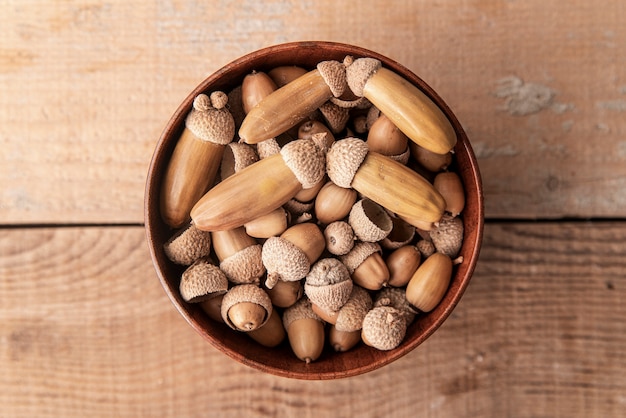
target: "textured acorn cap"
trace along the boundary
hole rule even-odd
[[[257,153],[260,159],[263,159],[276,154],[280,153],[281,148],[278,142],[275,138],[271,138],[260,142],[256,144]]]
[[[365,85],[371,76],[377,72],[382,67],[382,63],[378,60],[373,58],[360,58],[353,61],[346,69],[346,75],[347,83],[351,91],[357,96],[362,97]]]
[[[352,279],[348,278],[348,279],[338,283],[319,286],[313,286],[305,283],[304,287],[304,291],[310,300],[326,312],[336,312],[342,307],[349,298],[352,291],[353,285]]]
[[[183,272],[179,286],[179,290],[184,300],[191,303],[201,302],[210,298],[216,295],[225,293],[228,289],[228,282],[224,273],[207,259],[200,259],[195,262]]]
[[[459,217],[453,217],[448,215],[444,215],[441,220],[430,232],[430,237],[434,246],[438,251],[447,255],[452,258],[457,257],[463,242],[463,232],[464,228],[462,219]]]
[[[325,165],[325,156],[323,151],[317,146],[313,140],[300,139],[288,143],[281,148],[280,153],[285,163],[305,189],[313,187],[324,177],[326,168]]]
[[[346,255],[354,247],[356,238],[353,230],[349,223],[345,221],[335,221],[327,225],[327,226],[324,230],[324,235],[326,243],[326,248],[332,255]]]
[[[373,307],[373,301],[368,291],[358,285],[354,285],[350,296],[344,305],[340,309],[336,320],[335,327],[340,331],[349,332],[359,330],[362,328],[363,321],[367,313]]]
[[[288,281],[300,280],[306,276],[310,268],[310,263],[305,253],[299,248],[287,239],[279,237],[270,237],[263,243],[262,250],[262,261],[268,273],[268,280],[266,284],[270,288],[274,286],[270,284],[277,279]]]
[[[231,321],[228,315],[229,310],[238,303],[247,302],[255,303],[265,309],[266,315],[262,325],[268,321],[273,309],[273,306],[267,293],[260,287],[254,284],[241,284],[230,288],[223,298],[221,308],[221,314],[224,321],[227,325],[233,329],[238,329]]]
[[[346,68],[344,64],[338,61],[331,60],[319,62],[316,68],[332,92],[333,96],[338,97],[344,93],[347,87],[346,72]]]
[[[403,153],[395,155],[388,156],[388,157],[405,165],[408,163],[411,154],[410,152],[410,148],[407,146],[406,150]]]
[[[391,306],[378,306],[370,310],[366,315],[363,321],[362,336],[364,343],[380,350],[390,350],[399,346],[406,334],[407,327],[405,317],[401,311]]]
[[[332,103],[340,107],[350,109],[354,108],[357,109],[367,109],[373,105],[367,98],[363,97],[359,97],[354,100],[345,100],[335,97],[329,98]]]
[[[406,298],[406,292],[404,288],[385,287],[376,293],[373,304],[374,307],[383,306],[390,306],[399,310],[404,314],[407,324],[413,323],[416,313]]]
[[[331,101],[327,101],[327,102],[320,106],[319,110],[331,131],[334,134],[341,132],[345,127],[350,117],[349,109],[342,107],[338,106]]]
[[[349,253],[345,255],[340,257],[340,259],[347,268],[351,275],[356,269],[370,256],[375,253],[382,253],[382,249],[378,243],[366,242],[357,242],[354,247]]]
[[[250,165],[259,160],[259,156],[251,145],[245,143],[231,142],[225,147],[220,168],[220,172],[222,180]]]
[[[328,151],[326,157],[326,167],[327,173],[331,181],[341,187],[350,188],[355,175],[369,151],[367,144],[363,140],[353,137],[349,137],[335,142]]]
[[[227,277],[229,281],[236,284],[259,283],[260,278],[265,272],[265,268],[262,262],[262,246],[259,244],[249,246],[226,258],[220,262],[220,267]]]
[[[210,254],[211,250],[211,236],[209,232],[203,231],[196,228],[194,224],[190,223],[184,228],[180,230],[175,234],[165,243],[163,247],[165,255],[174,263],[182,265],[191,265],[197,260]]]
[[[434,244],[429,240],[422,239],[415,244],[423,258],[426,258],[433,254],[436,250]]]
[[[186,119],[185,126],[198,138],[204,141],[208,141],[220,145],[225,145],[233,140],[235,132],[235,124],[233,116],[225,106],[228,101],[228,96],[222,92],[213,92],[210,97],[205,94],[199,94],[194,100],[192,109]]]
[[[399,248],[410,243],[413,239],[415,235],[415,227],[402,219],[397,217],[391,217],[393,225],[391,232],[382,240],[380,242],[381,247],[385,249],[392,250]]]
[[[296,302],[296,303],[289,307],[284,310],[283,315],[283,325],[288,332],[290,326],[294,321],[302,319],[314,319],[323,322],[322,318],[313,311],[311,302],[305,295]]]
[[[289,212],[292,218],[296,218],[306,213],[310,213],[313,209],[315,204],[314,201],[308,202],[301,202],[295,199],[291,199],[285,203],[282,207],[288,212]]]
[[[393,225],[391,218],[384,208],[372,200],[366,198],[358,201],[354,204],[349,214],[348,221],[358,239],[365,242],[376,242],[382,240],[391,232]]]

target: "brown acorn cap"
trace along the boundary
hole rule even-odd
[[[193,108],[186,118],[185,126],[198,138],[204,141],[208,141],[220,145],[225,145],[232,141],[235,133],[235,124],[233,116],[225,106],[228,101],[228,96],[222,92],[218,91],[211,93],[210,97],[202,93],[195,97],[193,104]]]
[[[234,88],[228,93],[228,101],[227,106],[230,112],[233,117],[235,123],[236,129],[240,126],[246,115],[243,109],[242,96],[242,87],[243,86],[239,85]]]
[[[228,289],[228,282],[224,273],[207,259],[200,259],[195,262],[183,272],[179,286],[179,290],[184,300],[191,303],[201,302],[210,298],[216,295],[225,293]]]
[[[411,154],[410,152],[410,148],[407,146],[406,150],[403,153],[395,155],[388,156],[388,157],[405,165],[408,163]]]
[[[246,284],[253,283],[258,284],[260,277],[266,272],[262,262],[262,247],[259,243],[247,247],[228,257],[220,262],[220,267],[227,277],[230,282],[236,284]]]
[[[350,117],[349,109],[342,107],[338,106],[331,101],[327,101],[327,102],[320,106],[319,110],[327,124],[333,134],[343,131]]]
[[[331,181],[341,187],[350,188],[355,175],[369,151],[367,144],[362,140],[354,137],[350,137],[341,140],[335,141],[327,153],[326,158],[326,167],[327,173]]]
[[[260,159],[263,159],[268,157],[279,153],[281,148],[278,142],[275,138],[271,138],[260,142],[256,144],[257,153]]]
[[[449,215],[444,215],[441,220],[430,232],[430,237],[437,251],[445,254],[452,258],[455,258],[459,252],[463,242],[463,235],[464,227],[462,219],[459,217],[453,217]]]
[[[362,329],[363,320],[373,305],[372,299],[368,291],[358,285],[354,285],[351,294],[349,298],[339,311],[335,325],[336,328],[340,331],[348,332]]]
[[[373,303],[373,307],[384,306],[390,306],[400,310],[405,316],[407,325],[413,322],[416,312],[411,306],[406,297],[406,293],[405,288],[385,287],[376,293]]]
[[[357,109],[367,109],[372,106],[371,102],[367,98],[363,97],[359,97],[354,100],[344,100],[340,98],[335,97],[331,97],[330,100],[332,103],[340,107],[350,109],[354,108]]]
[[[165,255],[174,263],[182,265],[190,265],[199,259],[208,256],[211,251],[211,237],[210,232],[199,230],[192,222],[176,233],[163,245]]]
[[[436,250],[434,244],[429,240],[422,239],[415,244],[423,258],[426,258],[433,254]]]
[[[233,329],[238,329],[231,321],[228,315],[228,311],[235,305],[242,302],[250,302],[258,305],[265,309],[266,315],[263,324],[268,321],[273,309],[273,306],[269,297],[263,289],[254,284],[242,284],[231,287],[224,296],[221,307],[221,314],[224,321],[227,325]]]
[[[382,249],[378,243],[364,242],[357,242],[353,248],[349,253],[345,255],[340,257],[340,259],[347,268],[351,275],[356,269],[370,256],[375,253],[382,253]]]
[[[281,148],[280,153],[285,163],[305,189],[313,187],[325,176],[325,159],[324,152],[317,146],[313,140],[300,139],[288,143]]]
[[[393,225],[391,218],[384,208],[370,199],[364,198],[356,202],[353,206],[349,214],[348,221],[358,239],[365,242],[377,242],[385,238],[391,232]]]
[[[332,255],[346,255],[354,247],[356,238],[353,230],[349,223],[345,221],[334,221],[326,226],[324,230],[324,235],[326,243],[326,248]]]
[[[332,258],[324,258],[315,263],[307,275],[304,286],[304,292],[311,301],[322,309],[329,312],[337,311],[348,299],[352,291],[353,284],[347,269],[338,259]]]
[[[415,235],[415,227],[402,219],[394,216],[391,218],[393,226],[391,231],[380,243],[381,247],[385,249],[392,250],[399,248],[410,243],[413,239]]]
[[[250,165],[259,160],[259,156],[251,145],[244,143],[232,142],[226,145],[222,158],[220,169],[221,178],[222,180]]]
[[[353,61],[346,69],[346,75],[347,83],[352,92],[358,97],[362,97],[365,85],[371,76],[377,72],[382,67],[382,63],[378,60],[373,58],[360,58]]]
[[[380,350],[390,350],[399,346],[406,334],[407,327],[405,317],[401,311],[391,306],[378,306],[370,310],[366,315],[363,321],[362,336],[364,343]]]
[[[295,199],[291,199],[282,206],[290,214],[292,218],[296,218],[306,213],[310,213],[314,207],[314,201],[308,202],[301,202]]]
[[[283,324],[286,330],[288,331],[291,324],[295,321],[301,319],[314,319],[323,322],[322,318],[314,312],[312,308],[311,302],[305,295],[296,302],[296,303],[289,307],[284,310],[283,315]]]
[[[344,64],[338,61],[331,60],[329,61],[323,61],[317,64],[317,69],[324,80],[329,87],[334,97],[338,97],[342,95],[347,88],[346,75],[346,68]]]
[[[271,289],[277,280],[292,281],[299,280],[305,277],[309,271],[310,267],[310,263],[305,253],[295,245],[286,239],[279,237],[270,237],[263,243],[262,250],[262,261],[267,271],[268,275],[266,286]]]

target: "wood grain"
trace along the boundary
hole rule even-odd
[[[606,0],[600,8],[591,2],[572,0],[565,8],[560,2],[471,0],[460,3],[398,0],[392,8],[381,2],[361,7],[348,3],[283,0],[205,3],[190,0],[109,2],[80,0],[68,2],[3,0],[0,22],[0,216],[1,224],[78,223],[137,223],[143,220],[143,195],[145,176],[154,146],[166,122],[184,97],[205,77],[237,57],[267,45],[296,40],[330,40],[351,43],[380,52],[410,68],[434,88],[452,108],[467,131],[480,161],[485,187],[488,218],[619,217],[625,216],[626,156],[623,119],[626,105],[625,5],[619,0]]]
[[[445,324],[422,346],[390,365],[366,375],[334,381],[316,382],[292,380],[263,374],[230,359],[202,340],[173,308],[155,276],[141,227],[0,228],[0,317],[0,402],[3,416],[19,417],[150,416],[174,416],[267,417],[271,416],[406,417],[414,416],[441,417],[619,417],[626,406],[626,332],[624,299],[626,295],[624,249],[626,245],[626,223],[566,223],[487,223],[481,257],[473,280],[460,304]]]

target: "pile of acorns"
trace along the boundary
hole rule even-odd
[[[180,282],[180,293],[185,302],[199,303],[206,314],[268,347],[276,347],[287,338],[296,356],[307,363],[318,359],[327,343],[336,351],[346,351],[361,342],[383,351],[398,347],[415,316],[435,309],[447,291],[462,243],[463,225],[461,216],[465,201],[463,185],[454,168],[455,130],[440,109],[420,90],[373,59],[346,57],[343,62],[325,60],[311,70],[290,65],[247,75],[233,91],[197,95],[162,181],[160,211],[165,222],[175,231],[163,249],[170,261],[185,266]]]

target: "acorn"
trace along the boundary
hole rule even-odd
[[[220,323],[224,322],[221,315],[221,307],[224,295],[227,293],[225,292],[223,293],[217,294],[213,297],[199,302],[201,309],[213,320]]]
[[[435,252],[424,261],[418,268],[413,275],[406,288],[406,297],[410,304],[416,309],[422,312],[429,312],[437,306],[445,294],[449,285],[452,275],[453,263],[450,257],[439,252]]]
[[[262,249],[262,260],[267,272],[265,287],[272,289],[278,280],[291,281],[301,280],[307,275],[311,266],[321,255],[325,247],[324,237],[318,226],[310,222],[292,225],[278,237],[270,237],[264,243]]]
[[[341,187],[329,180],[319,191],[315,200],[314,212],[318,221],[323,224],[327,224],[344,219],[349,213],[357,199],[357,192],[350,188]]]
[[[427,222],[437,222],[443,214],[446,202],[436,189],[425,179],[414,171],[404,165],[381,154],[369,151],[366,143],[358,138],[347,138],[335,142],[331,147],[326,156],[326,165],[328,177],[336,184],[342,187],[350,187],[388,210],[408,221],[415,219]]]
[[[369,290],[377,290],[387,285],[389,278],[389,271],[381,255],[382,250],[379,244],[366,242],[357,242],[352,250],[344,256],[340,256],[340,260],[346,265],[354,283]]]
[[[445,254],[454,259],[458,254],[462,246],[464,227],[462,219],[459,217],[453,217],[445,214],[442,219],[433,230],[429,231],[429,234],[433,244],[437,251]]]
[[[177,232],[162,246],[165,254],[169,260],[177,264],[184,265],[190,265],[198,259],[208,256],[211,251],[211,236],[209,232],[198,230],[192,222],[185,227]]]
[[[309,212],[314,206],[314,202],[313,201],[327,180],[325,175],[319,182],[312,187],[307,189],[303,189],[295,195],[293,199],[299,202],[307,204]]]
[[[303,75],[308,72],[305,68],[293,65],[285,65],[283,66],[279,66],[272,69],[267,73],[276,85],[279,88],[285,85]]]
[[[249,331],[246,334],[260,344],[266,347],[272,348],[277,346],[284,341],[286,334],[281,317],[277,310],[273,309],[267,322],[259,328]]]
[[[303,282],[299,280],[295,281],[290,281],[278,280],[271,289],[265,288],[274,306],[281,308],[286,308],[292,305],[300,299],[304,294]]]
[[[398,287],[402,287],[407,285],[412,276],[419,266],[421,262],[421,254],[417,247],[413,245],[405,245],[391,252],[387,257],[385,261],[390,273],[390,277],[388,283],[389,286]]]
[[[353,284],[349,273],[346,267],[342,262],[335,258],[323,258],[313,264],[305,279],[304,292],[312,303],[324,310],[332,312],[339,310],[349,298],[352,292]]]
[[[318,108],[323,117],[327,125],[333,134],[336,134],[344,130],[350,118],[350,113],[349,108],[339,106],[331,101],[327,101]]]
[[[325,169],[324,153],[313,140],[295,140],[283,146],[278,154],[262,159],[227,178],[212,188],[197,202],[191,211],[191,216],[198,228],[204,230],[223,230],[232,229],[243,225],[251,220],[277,209],[295,196],[300,190],[313,187],[323,178]]]
[[[245,117],[245,113],[243,109],[242,96],[242,88],[241,83],[234,88],[228,92],[228,108],[232,115],[235,123],[236,131],[242,122]]]
[[[286,331],[291,348],[295,355],[301,360],[310,363],[318,359],[322,354],[325,342],[325,337],[324,324],[322,320],[312,309],[310,300],[306,297],[303,297],[295,304],[285,310],[283,314],[283,324]]]
[[[409,143],[410,154],[420,166],[433,173],[439,172],[448,168],[452,163],[452,153],[448,152],[443,154],[439,154],[431,151],[412,142]]]
[[[245,231],[250,236],[254,238],[267,238],[279,235],[287,229],[289,223],[290,215],[283,207],[280,207],[265,215],[263,215],[244,224]]]
[[[318,135],[323,134],[327,144],[328,148],[329,148],[335,140],[335,137],[332,131],[325,124],[320,121],[316,120],[309,120],[304,122],[299,126],[298,131],[298,139],[311,139],[313,135]]]
[[[401,311],[404,315],[406,320],[407,326],[412,323],[417,313],[408,301],[406,297],[406,292],[404,288],[395,288],[389,287],[382,289],[376,293],[373,303],[373,307],[384,306],[391,306]]]
[[[260,101],[278,88],[277,86],[270,76],[264,72],[258,71],[253,71],[253,72],[245,76],[242,83],[242,103],[245,114],[248,114],[253,107],[257,105]]]
[[[364,318],[361,336],[364,343],[379,350],[392,350],[400,345],[406,334],[407,326],[405,316],[399,309],[389,306],[379,306],[371,309]]]
[[[353,206],[349,214],[348,221],[358,239],[365,242],[377,242],[385,238],[391,232],[393,225],[391,218],[384,208],[370,199],[365,198],[356,202]]]
[[[222,318],[227,325],[233,329],[246,332],[256,329],[262,326],[268,321],[273,309],[270,298],[264,290],[255,284],[241,284],[233,287],[225,294],[222,302],[221,311]]]
[[[264,159],[273,155],[280,153],[281,146],[276,138],[271,138],[260,142],[256,144],[256,150],[258,155],[260,159]]]
[[[458,216],[464,208],[465,204],[465,192],[459,175],[455,172],[441,172],[434,177],[433,186],[434,186],[444,198],[446,205],[445,210],[453,216]]]
[[[243,227],[239,227],[231,230],[219,231],[214,231],[211,233],[214,251],[220,263],[220,268],[226,275],[229,281],[235,284],[254,283],[258,284],[265,271],[261,258],[262,247],[256,240],[248,235]]]
[[[253,147],[247,144],[235,142],[227,144],[224,150],[220,167],[220,174],[221,180],[223,180],[246,167],[258,161],[259,157]]]
[[[423,239],[417,242],[416,247],[419,251],[423,259],[427,258],[428,257],[433,254],[436,250],[434,245],[430,239],[431,238],[427,239]]]
[[[228,289],[228,282],[224,273],[208,259],[204,258],[196,261],[183,272],[179,286],[179,289],[182,297],[186,302],[197,303],[211,298],[217,295],[226,293]]]
[[[232,141],[235,133],[235,125],[233,117],[226,107],[228,98],[225,93],[217,91],[208,96],[204,94],[200,94],[194,99],[193,106],[185,121],[185,127],[175,147],[165,172],[161,188],[160,199],[160,208],[162,217],[166,224],[177,229],[189,221],[191,209],[207,190],[213,185],[221,162],[224,146]]]
[[[406,135],[400,131],[396,125],[385,115],[381,114],[375,121],[369,129],[366,142],[370,150],[390,157],[404,164],[407,162],[410,155],[410,150],[408,146],[409,141]]]
[[[369,292],[365,289],[357,285],[354,285],[350,296],[348,299],[338,311],[334,324],[337,329],[341,331],[348,332],[360,330],[365,316],[373,306],[373,301]]]
[[[366,98],[384,114],[411,140],[427,149],[440,154],[444,154],[450,151],[455,145],[457,141],[456,133],[451,123],[443,112],[424,92],[401,76],[383,66],[379,60],[371,58],[358,58],[346,67],[346,79],[351,91],[357,96]]]
[[[335,352],[345,352],[351,349],[361,342],[361,330],[351,331],[341,331],[337,330],[336,326],[331,324],[328,331],[328,342]]]
[[[346,255],[354,246],[356,238],[354,231],[348,222],[342,221],[334,221],[326,226],[323,232],[326,244],[326,248],[332,255]]]
[[[388,250],[394,250],[410,243],[414,238],[416,229],[413,225],[400,218],[395,216],[391,216],[392,228],[389,234],[382,240],[380,242],[381,248]]]

